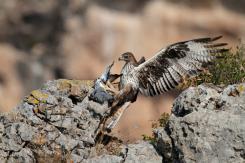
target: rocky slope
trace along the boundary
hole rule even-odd
[[[185,91],[175,100],[171,115],[167,127],[164,129],[162,128],[155,130],[159,152],[162,153],[167,160],[186,162],[244,162],[245,160],[245,84],[241,84],[237,85],[233,85],[229,86],[223,90],[223,89],[217,87],[205,85],[201,85],[197,87],[192,87]]]
[[[102,139],[97,139],[96,135],[102,118],[109,112],[107,102],[102,105],[87,99],[93,90],[94,81],[62,80],[47,82],[41,89],[32,91],[11,113],[0,114],[0,160],[10,162],[51,162],[96,162],[168,162],[244,162],[245,156],[245,84],[233,85],[223,89],[205,85],[190,88],[181,94],[176,100],[168,123],[165,128],[159,128],[154,130],[156,141],[152,143],[141,141],[131,144],[126,144],[115,137],[106,136]]]
[[[60,162],[64,161],[71,162],[120,162],[124,160],[126,162],[138,161],[153,162],[161,162],[161,158],[151,144],[147,142],[143,142],[129,145],[124,145],[118,139],[107,136],[105,140],[98,140],[107,145],[96,143],[96,136],[100,123],[101,119],[109,110],[106,102],[102,105],[88,100],[88,96],[93,89],[93,81],[58,80],[49,82],[40,89],[32,91],[30,95],[26,97],[20,105],[10,113],[2,114],[0,117],[0,160],[10,162]]]

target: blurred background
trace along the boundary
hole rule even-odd
[[[245,39],[245,0],[208,0],[204,1],[188,0],[40,0],[0,0],[0,111],[5,112],[10,110],[16,106],[20,100],[32,90],[38,88],[46,81],[60,78],[79,79],[94,79],[99,76],[106,66],[112,62],[117,60],[120,54],[127,51],[133,52],[138,59],[144,55],[147,59],[160,49],[168,44],[188,39],[200,37],[223,35],[225,41],[229,43],[231,47],[238,45],[240,41]],[[133,141],[141,138],[142,134],[151,134],[151,127],[152,121],[157,120],[162,112],[170,112],[173,100],[178,95],[179,91],[173,91],[160,97],[150,98],[139,97],[138,101],[131,105],[122,118],[113,133],[127,141]],[[113,69],[115,73],[119,73],[123,64],[117,61]]]

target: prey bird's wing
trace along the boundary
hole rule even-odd
[[[153,96],[161,94],[174,88],[183,81],[183,78],[192,77],[198,74],[201,70],[204,63],[208,63],[216,58],[217,54],[220,54],[229,50],[223,47],[228,44],[224,43],[215,43],[213,42],[221,38],[221,36],[217,37],[211,38],[202,38],[180,42],[173,44],[169,46],[165,49],[160,50],[157,54],[150,59],[136,67],[135,68],[132,73],[137,76],[139,82],[140,92],[145,95],[149,96]]]
[[[110,74],[109,80],[111,83],[115,81],[117,79],[123,75],[121,74]]]
[[[114,60],[111,65],[110,63],[109,67],[108,65],[106,68],[104,72],[101,76],[100,79],[104,82],[108,81],[110,77],[111,74],[110,73],[111,69],[114,64]]]

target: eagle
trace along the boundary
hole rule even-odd
[[[170,45],[162,49],[158,52],[151,58],[146,61],[144,57],[139,61],[137,61],[132,52],[123,53],[119,59],[120,61],[124,61],[125,63],[121,71],[120,81],[119,86],[119,93],[116,94],[114,99],[113,106],[126,106],[119,109],[119,113],[110,118],[114,120],[108,121],[107,129],[111,130],[116,124],[126,108],[128,107],[129,103],[135,102],[139,93],[148,96],[156,96],[175,88],[181,83],[187,79],[197,76],[203,69],[205,64],[208,64],[213,61],[218,57],[222,56],[223,52],[224,53],[230,50],[224,47],[228,44],[226,43],[217,43],[216,41],[223,37],[221,36],[210,38],[211,37],[194,39],[186,41],[178,42]]]
[[[227,45],[227,43],[215,43],[215,41],[223,37],[218,35],[218,37],[208,38],[201,38],[185,41],[175,43],[170,45],[156,53],[153,57],[142,63],[138,64],[133,54],[130,52],[123,53],[119,59],[121,61],[125,61],[125,65],[123,67],[121,71],[122,75],[120,79],[120,90],[127,89],[123,92],[130,92],[131,96],[127,100],[133,102],[136,100],[138,92],[146,96],[156,96],[175,88],[182,82],[186,79],[191,78],[198,75],[203,69],[203,65],[211,62],[221,54],[228,51],[229,49],[223,47]]]

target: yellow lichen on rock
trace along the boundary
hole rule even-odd
[[[94,80],[73,80],[61,79],[57,81],[57,86],[59,90],[64,91],[62,90],[68,91],[71,96],[75,96],[77,98],[83,99],[92,88],[94,85]]]
[[[30,104],[34,104],[35,105],[39,104],[39,101],[32,96],[28,96],[27,98],[27,102]]]
[[[67,91],[71,95],[83,98],[86,96],[89,91],[94,85],[94,80],[72,80],[64,79],[60,79],[56,81],[56,82],[58,90],[63,91]],[[25,100],[30,104],[36,105],[40,105],[40,103],[46,103],[48,98],[49,98],[49,94],[44,92],[41,90],[35,90],[31,92],[29,96],[27,96]]]
[[[60,79],[59,81],[58,79],[58,83],[57,86],[58,84],[58,89],[61,90],[70,89],[72,84],[71,85],[71,80],[64,79]]]
[[[49,96],[47,93],[42,92],[39,90],[35,90],[31,92],[31,96],[32,96],[39,101],[43,103],[45,103],[47,99]]]
[[[78,86],[82,85],[90,87],[93,87],[94,83],[94,80],[73,80],[61,79],[59,80],[58,81],[58,87],[60,90],[69,89],[73,86]]]
[[[244,92],[245,90],[245,86],[241,84],[242,85],[238,85],[237,87],[237,91],[240,93]]]
[[[39,90],[36,90],[32,91],[28,97],[27,96],[26,100],[29,104],[38,105],[40,103],[46,103],[47,99],[49,96],[47,93],[42,92]]]

